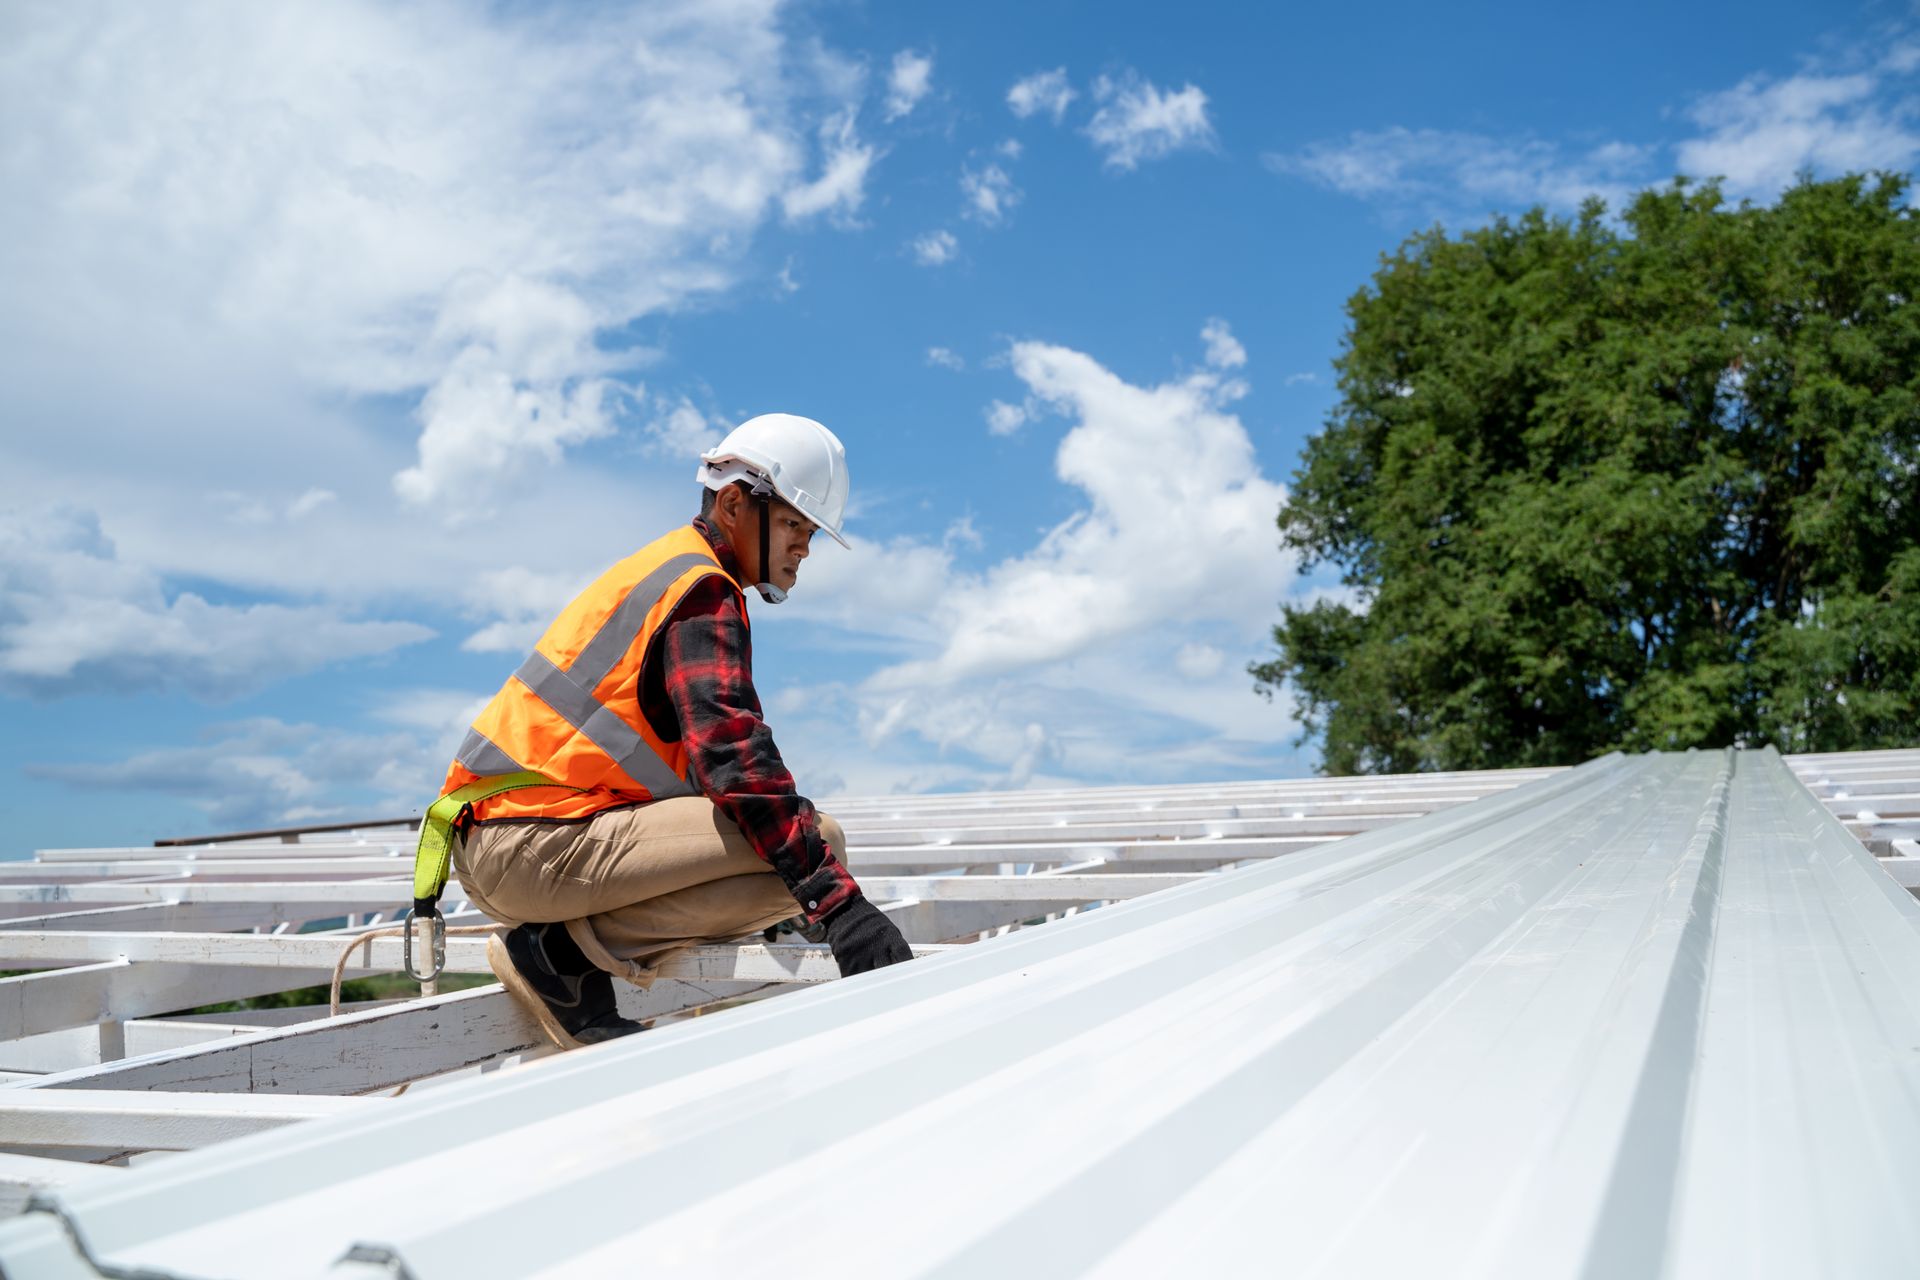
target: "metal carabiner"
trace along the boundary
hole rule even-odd
[[[433,982],[444,972],[446,963],[446,928],[443,916],[436,907],[427,907],[427,917],[430,923],[429,935],[432,969],[424,974],[415,968],[413,950],[416,917],[419,913],[418,908],[409,908],[404,921],[403,944],[403,964],[408,975],[415,981],[423,984]]]

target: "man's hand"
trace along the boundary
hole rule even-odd
[[[912,959],[911,950],[898,928],[877,908],[863,897],[857,897],[838,909],[826,922],[827,940],[844,977]]]

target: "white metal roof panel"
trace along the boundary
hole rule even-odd
[[[189,1276],[392,1275],[388,1258],[416,1276],[709,1275],[800,1255],[857,1275],[1096,1275],[1910,1276],[1920,1246],[1910,1192],[1920,1172],[1920,909],[1771,752],[1610,758],[1471,804],[895,968],[382,1105],[183,1155],[58,1198],[78,1232],[112,1262]],[[0,1227],[0,1263],[11,1278],[90,1275],[62,1225],[43,1213]]]

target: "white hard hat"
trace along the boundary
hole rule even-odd
[[[845,547],[841,529],[850,488],[844,447],[839,439],[821,423],[805,417],[776,413],[757,416],[737,426],[718,446],[704,453],[696,478],[706,488],[717,491],[737,480],[764,480],[773,493]]]

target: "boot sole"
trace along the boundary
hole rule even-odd
[[[503,936],[497,933],[488,936],[487,955],[490,968],[513,998],[535,1016],[542,1029],[561,1050],[582,1048],[584,1043],[571,1036],[559,1022],[544,1000],[519,971],[506,947]]]

